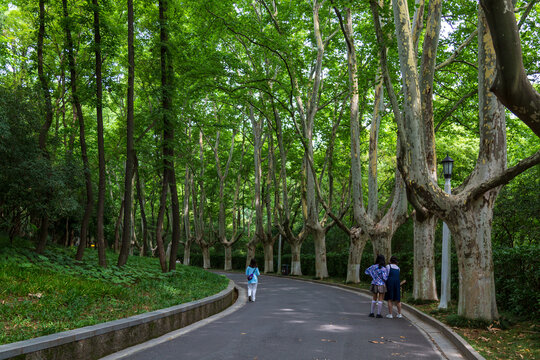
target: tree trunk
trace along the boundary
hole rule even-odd
[[[492,90],[503,104],[527,125],[540,138],[540,95],[528,79],[523,63],[522,53],[519,32],[514,11],[514,2],[510,0],[480,0],[481,5],[485,12],[490,31],[493,35],[493,42],[497,60],[497,75],[492,84]]]
[[[76,116],[79,123],[80,137],[81,155],[83,163],[86,192],[86,203],[84,215],[81,224],[80,241],[76,256],[76,260],[82,260],[87,243],[88,227],[92,215],[93,203],[92,183],[89,162],[87,152],[85,132],[85,125],[82,111],[82,107],[79,99],[77,87],[77,80],[75,64],[74,48],[71,33],[70,24],[71,20],[68,13],[67,0],[62,0],[65,23],[65,27],[66,43],[70,73],[70,82],[71,86],[73,103],[76,110]]]
[[[158,253],[159,260],[162,272],[167,272],[167,263],[166,256],[162,234],[163,225],[165,212],[165,206],[167,195],[167,180],[165,175],[162,180],[162,188],[161,192],[159,209],[158,214],[156,225],[156,234],[155,234]],[[164,175],[168,174],[166,171]]]
[[[434,250],[435,240],[435,226],[438,220],[436,217],[431,215],[421,221],[419,221],[415,215],[414,222],[414,244],[413,297],[414,299],[431,300],[438,300],[436,282]]]
[[[163,146],[164,170],[164,177],[167,181],[169,187],[171,200],[172,222],[172,238],[170,255],[169,260],[169,271],[176,269],[176,262],[179,240],[180,242],[180,212],[174,162],[174,127],[172,122],[173,100],[173,95],[171,88],[173,85],[173,71],[172,60],[170,55],[169,42],[168,19],[167,15],[168,7],[168,0],[159,0],[159,7],[160,39],[161,66],[161,81],[163,120],[164,127]]]
[[[114,250],[115,252],[119,252],[120,247],[121,227],[121,221],[123,217],[124,207],[124,201],[122,200],[115,226],[115,235]]]
[[[224,253],[225,257],[224,262],[224,270],[227,271],[232,270],[232,246],[228,245],[224,245]]]
[[[246,260],[246,267],[249,266],[251,259],[255,259],[256,251],[256,243],[257,245],[256,238],[256,234],[249,242],[247,245]]]
[[[362,232],[360,228],[354,228],[351,230],[350,241],[350,246],[348,262],[347,269],[347,274],[346,283],[356,283],[356,284],[360,282],[360,268],[363,250],[369,238],[366,233]]]
[[[187,240],[184,243],[184,253],[183,264],[187,266],[191,265],[190,264],[190,254],[192,242]]]
[[[127,103],[127,118],[126,127],[127,131],[126,140],[127,145],[126,152],[126,166],[124,196],[124,217],[122,239],[120,252],[117,265],[122,266],[126,264],[129,254],[131,239],[131,219],[130,215],[132,206],[132,182],[134,166],[134,140],[133,136],[134,128],[134,68],[135,64],[134,59],[134,25],[133,0],[127,0],[128,36],[128,80]]]
[[[183,217],[185,238],[184,245],[184,252],[183,265],[190,265],[190,256],[191,246],[194,240],[191,235],[191,231],[189,213],[189,199],[193,186],[193,180],[190,171],[190,169],[187,165],[185,172],[184,192],[183,207]],[[191,132],[189,132],[189,138],[191,138]]]
[[[48,81],[44,71],[43,56],[43,43],[45,35],[45,7],[44,0],[39,0],[39,18],[38,45],[37,51],[38,55],[38,75],[40,82],[45,102],[45,120],[39,135],[39,146],[42,153],[45,157],[49,157],[46,147],[47,137],[53,118],[52,107]],[[49,216],[46,210],[41,219],[41,223],[36,252],[40,254],[44,251],[46,246],[48,235]]]
[[[326,248],[325,241],[325,231],[322,227],[312,232],[315,248],[315,256],[316,278],[321,279],[327,278],[329,276],[327,268]]]
[[[290,273],[291,275],[302,276],[301,263],[301,250],[302,242],[290,242],[291,250],[291,266]]]
[[[207,244],[202,244],[200,241],[200,245],[203,257],[203,268],[206,269],[210,269],[211,267],[211,260],[210,256],[209,247]]]
[[[262,168],[261,161],[262,139],[262,126],[261,124],[262,120],[255,117],[252,106],[250,106],[250,117],[254,134],[253,148],[254,156],[254,189],[255,211],[255,235],[248,245],[248,255],[246,261],[249,265],[250,260],[255,257],[255,247],[258,242],[264,241],[265,235],[263,224],[263,208],[261,192]]]
[[[374,256],[374,260],[378,254],[384,255],[387,264],[391,255],[391,245],[392,235],[384,233],[379,234],[370,234],[370,238],[372,242]]]
[[[491,233],[491,225],[495,200],[498,190],[486,194],[470,206],[469,210],[462,212],[456,211],[457,223],[450,225],[458,257],[458,265],[460,277],[459,286],[459,292],[458,315],[474,319],[484,319],[490,321],[498,318],[498,313],[495,295],[494,268],[492,258]]]
[[[37,254],[41,254],[44,252],[47,241],[48,233],[49,222],[49,218],[46,214],[41,217],[41,221],[39,234],[38,241],[36,249]]]
[[[442,8],[442,0],[429,1],[429,8],[421,62],[420,85],[422,116],[423,120],[426,161],[429,175],[433,181],[437,182],[437,164],[433,115],[433,86],[436,58],[441,24]],[[435,230],[437,219],[426,211],[422,214],[415,216],[413,220],[414,224],[414,268],[413,295],[414,299],[438,300],[435,272],[434,253]]]
[[[265,260],[264,267],[264,273],[269,273],[274,272],[273,253],[273,248],[274,242],[268,242],[268,241],[264,243],[264,262]]]
[[[96,112],[97,126],[99,169],[98,193],[97,208],[97,241],[99,265],[103,267],[107,267],[107,260],[105,250],[104,228],[103,221],[106,186],[106,175],[105,160],[103,119],[102,102],[102,67],[101,44],[99,9],[98,0],[92,0],[94,17],[94,31],[95,53],[96,90]]]
[[[149,255],[150,246],[149,241],[148,226],[145,207],[145,197],[139,174],[138,158],[135,155],[135,162],[134,160],[135,169],[136,183],[137,197],[139,202],[140,212],[142,227],[142,248],[141,255],[145,256]]]

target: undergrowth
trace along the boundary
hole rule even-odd
[[[227,287],[228,281],[225,277],[196,268],[177,264],[177,270],[162,274],[157,259],[136,257],[130,257],[126,266],[120,268],[115,266],[117,255],[112,252],[107,254],[109,267],[105,268],[98,266],[96,249],[87,249],[83,262],[74,260],[75,250],[57,247],[51,248],[42,255],[36,254],[29,245],[13,247],[0,239],[0,344],[13,342],[126,317],[200,299],[215,294]]]

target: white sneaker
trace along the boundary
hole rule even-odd
[[[388,314],[387,313],[386,318],[392,319],[393,317],[393,315],[392,314]]]
[[[403,317],[402,314],[397,314],[396,318],[402,318]]]

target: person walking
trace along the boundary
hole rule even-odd
[[[390,259],[390,264],[386,266],[388,273],[388,278],[386,282],[387,291],[384,299],[388,301],[388,315],[385,316],[388,318],[393,318],[393,303],[395,303],[397,308],[398,314],[395,316],[398,318],[402,318],[400,296],[401,292],[400,275],[400,269],[398,265],[398,260],[396,256],[392,256]]]
[[[365,270],[365,274],[370,275],[372,279],[370,290],[373,294],[371,305],[371,309],[369,317],[374,317],[375,306],[377,306],[377,318],[382,318],[381,312],[384,295],[386,292],[386,286],[385,282],[388,277],[388,272],[385,266],[386,264],[384,255],[377,255],[377,257],[374,265],[371,266]]]
[[[256,294],[258,282],[258,276],[260,276],[260,273],[255,259],[251,259],[250,264],[247,268],[246,270],[246,274],[248,282],[247,288],[248,290],[248,298],[250,302],[255,302],[256,298]]]

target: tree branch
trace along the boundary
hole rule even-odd
[[[540,151],[537,151],[536,153],[529,157],[521,161],[516,165],[506,170],[500,174],[487,180],[483,182],[478,186],[473,189],[467,196],[466,202],[469,203],[472,201],[476,200],[480,197],[486,192],[498,186],[506,184],[513,179],[518,175],[530,168],[540,163]]]
[[[518,26],[516,22],[512,0],[480,0],[480,4],[484,10],[486,18],[492,37],[497,59],[497,75],[491,89],[502,103],[528,126],[540,138],[540,95],[534,88],[528,79],[524,68]]]
[[[437,71],[443,68],[453,62],[456,58],[463,50],[466,47],[472,42],[477,35],[478,33],[478,28],[471,33],[471,34],[453,53],[448,59],[441,63],[435,66],[435,71]]]

